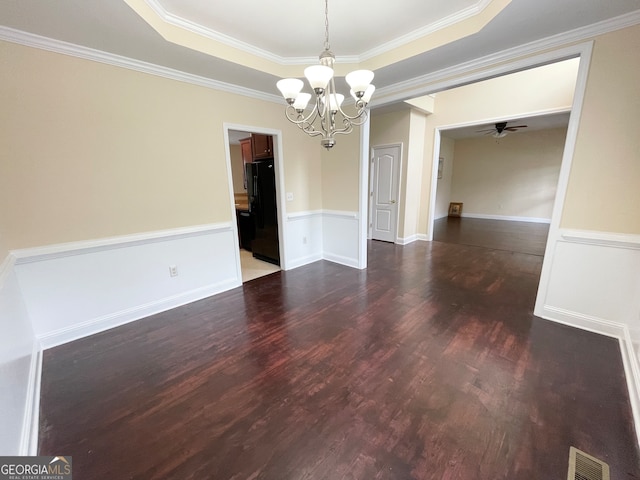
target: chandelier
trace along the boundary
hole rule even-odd
[[[305,116],[305,110],[312,97],[309,93],[301,92],[304,85],[302,80],[293,78],[281,79],[276,85],[288,104],[285,111],[287,119],[298,126],[301,130],[311,136],[317,136],[322,135],[321,145],[328,150],[336,144],[335,134],[350,134],[354,126],[361,126],[366,120],[368,115],[366,107],[370,100],[375,89],[371,82],[374,76],[374,72],[367,70],[356,70],[346,75],[345,79],[351,88],[350,92],[355,101],[355,115],[349,115],[343,111],[342,106],[344,95],[337,93],[335,87],[333,66],[335,62],[335,55],[330,51],[329,37],[328,0],[325,0],[325,34],[324,51],[319,55],[320,64],[308,67],[303,71],[315,95],[315,105],[310,113]]]

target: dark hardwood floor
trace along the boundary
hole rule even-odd
[[[336,479],[398,479],[541,480],[566,478],[569,447],[574,446],[610,463],[612,480],[640,478],[640,458],[617,340],[536,318],[532,313],[542,259],[538,256],[457,244],[418,242],[404,247],[380,242],[370,242],[369,269],[361,271],[323,261],[254,280],[234,290],[44,352],[39,453],[73,456],[74,479],[261,479],[265,480]]]
[[[549,229],[549,224],[485,219],[452,217],[445,217],[434,221],[434,241],[486,247],[487,248],[539,255],[544,255]]]

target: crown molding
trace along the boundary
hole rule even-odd
[[[214,30],[174,14],[168,11],[156,0],[144,0],[149,7],[160,19],[166,23],[220,43],[281,65],[290,65],[316,63],[318,57],[293,57],[289,58],[280,56],[273,53]]]
[[[482,12],[493,0],[481,0],[476,4],[455,13],[430,24],[419,28],[379,46],[364,52],[356,57],[358,63],[365,61],[419,39],[472,17]]]
[[[143,0],[147,5],[160,19],[166,23],[228,46],[281,65],[305,65],[317,63],[317,57],[284,57],[242,41],[235,38],[174,14],[165,9],[157,0]],[[397,48],[418,39],[436,32],[472,17],[482,12],[494,0],[481,0],[473,5],[430,24],[419,28],[360,54],[338,57],[336,61],[342,63],[359,63]]]
[[[630,13],[506,50],[388,86],[377,89],[374,107],[383,106],[394,102],[437,92],[440,84],[444,85],[445,80],[474,71],[488,68],[504,62],[511,62],[520,57],[537,54],[544,51],[576,43],[620,29],[640,24],[640,9]],[[191,74],[174,69],[66,42],[45,37],[0,25],[0,40],[120,67],[165,78],[274,103],[281,104],[281,97],[256,90]],[[568,51],[567,58],[577,55]],[[352,57],[339,57],[343,62]],[[487,71],[477,75],[487,77]]]
[[[5,41],[79,58],[128,69],[165,78],[226,92],[280,104],[283,100],[279,96],[192,74],[178,70],[98,50],[6,27],[0,25],[0,39]]]
[[[505,50],[434,72],[381,88],[376,90],[376,106],[382,106],[397,101],[418,96],[436,93],[439,89],[438,84],[448,79],[469,73],[473,71],[485,69],[506,62],[512,62],[519,58],[541,53],[547,50],[555,49],[588,40],[600,35],[636,25],[640,23],[640,9],[629,13],[593,24]],[[486,71],[480,75],[486,77]]]

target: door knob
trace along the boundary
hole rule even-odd
[[[390,202],[388,203],[394,204],[397,202],[394,200],[390,200]]]

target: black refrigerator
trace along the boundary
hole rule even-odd
[[[274,163],[273,159],[264,160],[246,164],[246,174],[250,213],[255,229],[254,237],[251,243],[251,249],[254,257],[280,266],[276,197],[276,187]]]

